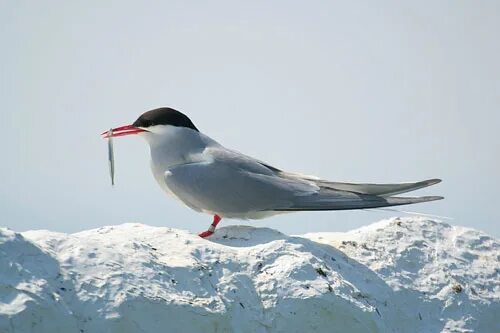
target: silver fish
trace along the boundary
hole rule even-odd
[[[113,132],[113,128],[108,131],[108,153],[109,169],[110,173],[111,181],[112,186],[114,186],[114,157],[113,140],[112,136]]]

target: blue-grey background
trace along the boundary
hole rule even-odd
[[[272,1],[245,2],[233,1],[0,1],[0,145],[1,151],[0,224],[17,230],[44,229],[67,232],[132,221],[199,231],[207,228],[211,217],[195,213],[162,193],[150,174],[148,146],[137,136],[115,140],[116,186],[112,189],[108,174],[106,143],[98,135],[109,127],[131,123],[142,112],[160,106],[172,106],[188,114],[199,129],[225,145],[261,159],[277,167],[339,181],[394,182],[440,177],[444,183],[415,194],[445,195],[446,200],[402,209],[455,217],[452,223],[477,228],[499,236],[500,140],[500,1],[421,1],[417,2],[383,1]],[[248,223],[275,228],[288,233],[348,230],[394,214],[356,211],[350,212],[298,213]]]

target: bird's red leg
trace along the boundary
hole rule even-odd
[[[205,238],[211,236],[214,232],[216,228],[216,227],[221,220],[222,218],[218,215],[214,215],[212,224],[209,226],[208,230],[200,233],[199,234],[200,237]]]

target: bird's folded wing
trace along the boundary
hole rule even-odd
[[[225,163],[238,161],[242,165],[250,172],[269,174],[273,174],[282,178],[309,182],[313,182],[319,186],[334,190],[344,191],[387,197],[420,189],[440,183],[441,179],[431,179],[415,182],[384,184],[362,183],[334,182],[318,178],[319,177],[304,175],[283,171],[268,164],[235,151],[224,149],[216,149],[208,149],[207,153],[219,160],[224,160]]]
[[[206,150],[202,156],[194,163],[178,165],[170,169],[165,175],[165,181],[168,187],[174,192],[176,196],[194,209],[225,213],[237,213],[253,211],[288,211],[311,210],[339,210],[384,207],[417,203],[442,199],[439,197],[431,197],[409,198],[391,197],[390,195],[428,186],[439,182],[439,180],[430,180],[416,183],[400,184],[357,184],[330,182],[270,169],[259,161],[247,156],[220,148],[212,148]]]

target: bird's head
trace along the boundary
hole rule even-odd
[[[182,113],[174,109],[166,107],[162,107],[144,113],[132,124],[113,128],[112,130],[101,133],[103,138],[116,137],[137,134],[144,136],[148,141],[165,136],[172,132],[174,132],[176,128],[184,128],[198,132],[198,130],[189,118]]]

